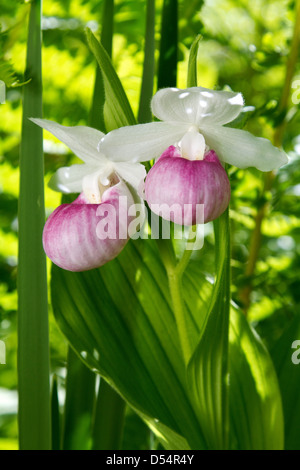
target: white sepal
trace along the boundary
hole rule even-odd
[[[85,176],[97,171],[97,167],[91,165],[83,164],[76,164],[69,167],[62,167],[57,170],[51,178],[49,182],[49,187],[54,190],[64,193],[76,193],[82,191],[82,181]]]
[[[162,154],[164,150],[174,143],[179,141],[187,131],[190,126],[184,123],[162,122],[152,122],[154,123],[143,124],[132,126],[123,127],[112,131],[102,138],[98,147],[100,152],[104,153],[109,160],[115,162],[142,162],[157,158]]]
[[[115,162],[114,165],[115,171],[121,178],[135,189],[138,194],[139,194],[140,187],[144,180],[146,176],[146,170],[144,165],[136,163],[126,162]]]
[[[173,121],[193,124],[199,126],[203,124],[222,125],[232,121],[239,115],[243,107],[244,103],[243,96],[239,93],[211,90],[201,87],[192,87],[187,89],[167,88],[159,90],[152,99],[152,111],[155,116],[163,121]]]
[[[70,127],[61,125],[55,122],[43,119],[39,119],[31,118],[31,121],[43,128],[51,133],[67,146],[77,156],[86,163],[93,164],[97,164],[102,160],[106,160],[105,156],[100,154],[97,149],[98,143],[104,135],[103,133],[93,128],[82,126],[74,126]]]
[[[216,126],[212,127],[203,127],[201,130],[209,147],[215,151],[220,159],[239,168],[255,167],[262,171],[269,171],[277,169],[288,162],[288,158],[285,152],[273,146],[270,141],[264,138],[256,137],[246,131],[227,127]]]
[[[203,160],[206,146],[204,137],[195,128],[191,128],[183,137],[179,144],[180,149],[182,157],[191,160]]]

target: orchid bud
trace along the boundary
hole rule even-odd
[[[203,160],[190,160],[186,158],[182,158],[181,153],[174,146],[170,146],[161,156],[150,170],[146,178],[145,185],[145,198],[151,210],[166,219],[182,225],[193,225],[199,223],[205,223],[213,220],[220,216],[228,206],[230,199],[230,185],[227,174],[219,160],[215,152],[211,150],[205,154]],[[204,204],[204,218],[202,211],[197,209]]]
[[[99,267],[116,257],[128,242],[128,225],[132,219],[128,215],[128,209],[134,202],[132,195],[124,182],[120,181],[103,192],[101,203],[92,205],[83,193],[71,204],[62,204],[50,215],[45,225],[43,233],[43,246],[48,257],[58,266],[69,271],[84,271]]]

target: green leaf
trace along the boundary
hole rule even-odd
[[[220,218],[215,221],[215,230],[216,240],[215,247],[216,253],[217,275],[205,321],[202,327],[202,333],[197,347],[188,365],[188,378],[193,398],[197,405],[197,416],[205,435],[206,441],[210,449],[228,449],[228,433],[229,429],[228,416],[228,343],[229,321],[229,304],[230,300],[229,293],[230,280],[229,269],[230,258],[229,253],[229,227],[227,210]]]
[[[284,438],[283,434],[284,428],[281,398],[276,372],[270,355],[255,331],[251,328],[242,312],[233,306],[231,311],[230,346],[229,353],[230,375],[230,402],[231,436],[233,447],[244,450],[282,450]],[[294,399],[298,398],[298,394],[294,392]],[[297,438],[299,441],[299,425]]]
[[[187,87],[193,87],[197,86],[197,60],[199,44],[203,36],[199,35],[198,35],[193,42],[190,49],[188,66],[187,83]]]
[[[285,423],[285,450],[300,450],[300,443],[299,439],[300,431],[300,399],[299,395],[300,379],[299,350],[299,343],[294,344],[294,341],[299,341],[300,337],[300,317],[298,313],[292,322],[273,347],[271,353],[277,373],[281,392]]]
[[[124,126],[137,124],[135,118],[127,97],[119,78],[116,73],[112,64],[109,56],[102,44],[97,40],[91,31],[87,27],[86,32],[88,44],[96,59],[102,72],[104,83],[106,101],[104,107],[105,122],[107,131]]]
[[[192,387],[194,399],[198,403],[197,415],[210,448],[219,449],[224,448],[268,450],[279,450],[283,448],[283,419],[280,393],[276,373],[270,355],[255,332],[250,327],[243,314],[232,307],[229,315],[229,259],[228,252],[229,244],[227,223],[225,213],[216,223],[216,243],[217,277],[210,299],[210,303],[206,317],[202,316],[198,326],[203,332],[200,342],[189,365],[188,376]],[[191,263],[188,271],[195,270],[190,273],[190,278],[198,279],[200,266]],[[190,299],[191,306],[196,303],[197,296],[195,292]],[[206,293],[201,289],[202,295],[209,299],[209,286],[206,286]],[[228,320],[230,320],[229,329],[229,343],[228,345]]]
[[[42,117],[41,37],[41,0],[35,0],[31,2],[28,35],[26,67],[26,79],[32,79],[24,88],[22,131],[20,150],[20,183],[19,206],[19,254],[18,277],[18,378],[19,400],[19,434],[20,448],[26,450],[46,450],[51,448],[50,390],[49,367],[48,306],[46,258],[42,245],[42,233],[45,221],[44,192],[43,138],[42,129],[30,122],[29,117]]]
[[[104,83],[101,69],[97,64],[95,81],[92,102],[89,119],[89,123],[91,127],[96,128],[105,133],[106,131],[104,119],[104,108],[105,98]],[[110,58],[112,54],[113,26],[114,22],[114,0],[104,0],[102,8],[102,20],[101,43]]]
[[[72,345],[88,365],[99,372],[143,418],[164,443],[167,448],[182,446],[186,450],[187,440],[191,448],[202,449],[206,447],[188,392],[184,365],[179,346],[177,331],[170,298],[166,273],[159,258],[156,246],[151,240],[138,240],[129,242],[118,258],[97,270],[80,273],[66,272],[53,265],[52,280],[52,302],[58,324]]]

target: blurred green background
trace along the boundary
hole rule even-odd
[[[283,145],[290,158],[290,163],[269,178],[255,169],[242,170],[230,168],[230,177],[232,188],[231,218],[232,222],[232,299],[243,308],[248,318],[270,349],[296,315],[300,299],[299,279],[300,275],[299,246],[300,234],[300,171],[298,160],[300,150],[299,113],[300,87],[300,62],[296,56],[292,68],[289,61],[295,17],[295,1],[241,0],[179,0],[178,87],[186,88],[186,74],[189,49],[196,35],[202,34],[198,59],[198,84],[207,88],[228,89],[242,92],[247,106],[242,124],[255,135],[267,137],[276,145]],[[18,225],[17,218],[19,174],[18,170],[22,109],[23,76],[25,64],[28,12],[28,2],[2,0],[0,12],[0,78],[6,85],[6,100],[0,106],[0,338],[6,345],[6,364],[0,364],[0,449],[17,449],[17,380],[16,363],[17,341],[16,331],[17,299],[16,283],[18,247]],[[87,25],[99,36],[101,31],[102,2],[97,0],[43,0],[43,89],[44,117],[66,125],[88,125],[96,66],[85,39],[84,29]],[[133,108],[137,114],[142,75],[146,0],[116,0],[113,46],[113,62]],[[63,398],[67,344],[54,322],[50,308],[51,373],[57,373],[60,393]],[[45,132],[45,183],[57,168],[70,164],[73,157],[65,146]],[[128,411],[123,448],[135,449],[147,448],[151,437],[143,424]],[[208,223],[205,244],[200,256],[204,273],[210,276],[213,256],[212,230]],[[45,197],[47,216],[60,204],[61,195],[46,188]],[[157,0],[156,45],[158,54],[160,36],[160,12],[163,1]],[[285,100],[282,94],[288,84],[289,98]],[[253,264],[253,269],[249,269],[249,257]],[[287,78],[287,70],[293,73]]]

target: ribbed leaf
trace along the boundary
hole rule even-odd
[[[104,83],[101,69],[97,62],[96,74],[91,108],[89,120],[89,125],[94,128],[96,128],[105,133],[106,131],[103,112],[104,112],[105,95],[104,88]],[[106,51],[109,57],[111,57],[112,53],[113,25],[114,25],[114,0],[104,0],[102,8],[102,18],[101,41],[102,46]]]
[[[217,279],[213,290],[209,307],[206,317],[206,324],[202,326],[201,338],[194,354],[190,361],[188,369],[188,378],[193,398],[197,405],[197,415],[210,449],[226,449],[228,445],[228,385],[227,381],[228,369],[227,357],[228,353],[229,309],[229,261],[229,235],[228,210],[215,222],[216,245]]]
[[[153,241],[137,240],[128,244],[119,257],[98,270],[81,273],[71,273],[53,266],[52,287],[52,301],[56,318],[63,332],[87,364],[101,373],[108,381],[148,422],[159,435],[163,434],[166,446],[170,447],[175,434],[184,437],[177,440],[187,439],[193,448],[205,448],[205,444],[188,395],[184,365],[178,344],[178,337],[169,294],[166,274]]]
[[[199,45],[200,41],[202,37],[201,35],[198,35],[193,42],[191,47],[190,50],[188,68],[187,83],[187,87],[192,87],[197,86],[197,60]]]
[[[116,128],[128,125],[132,125],[136,123],[136,121],[127,97],[119,78],[115,71],[110,58],[104,47],[102,45],[95,37],[91,31],[87,28],[86,32],[88,43],[99,65],[103,76],[106,100],[104,107],[104,113],[106,130],[109,131]]]
[[[250,327],[244,315],[237,308],[231,308],[230,344],[229,353],[230,375],[230,401],[231,437],[233,447],[244,450],[283,450],[283,417],[280,392],[276,372],[269,354],[256,332]],[[299,400],[297,392],[288,384],[294,396],[288,398]],[[292,401],[293,405],[289,408],[293,409],[296,402]],[[298,427],[297,439],[299,440],[299,425]]]
[[[70,273],[53,266],[52,291],[54,311],[59,325],[73,346],[89,366],[99,371],[139,413],[168,449],[205,448],[201,429],[222,429],[226,420],[214,421],[215,387],[208,372],[199,392],[207,401],[211,414],[199,416],[200,424],[195,423],[195,397],[191,400],[188,396],[182,360],[178,348],[178,339],[169,296],[166,276],[153,241],[138,240],[129,244],[118,258],[98,270],[82,273]],[[242,449],[280,449],[282,445],[282,415],[276,375],[269,356],[258,337],[251,329],[242,315],[233,310],[231,317],[229,354],[231,447]],[[192,261],[183,280],[189,324],[195,338],[199,337],[201,325],[205,322],[205,302],[209,297],[212,288],[201,276],[199,263]],[[210,335],[211,343],[219,349],[218,322],[211,325],[216,328]],[[207,362],[213,372],[211,360],[206,353]],[[219,447],[214,440],[210,447]],[[204,392],[209,386],[211,394]]]
[[[207,325],[202,335],[201,340],[189,365],[188,375],[194,394],[194,399],[197,403],[197,415],[209,446],[216,449],[224,448],[268,450],[279,450],[283,448],[283,422],[281,400],[276,373],[269,354],[256,333],[250,327],[243,314],[231,307],[229,330],[229,345],[227,345],[228,295],[226,285],[229,279],[228,268],[228,257],[226,260],[226,221],[223,215],[223,220],[219,220],[216,234],[223,234],[222,238],[216,237],[217,261],[217,280],[213,290],[208,311],[209,317],[201,317],[202,327],[201,332],[207,321]],[[202,268],[191,264],[188,270],[194,269],[193,278],[198,279],[197,270]],[[197,297],[194,292],[190,289],[190,304],[196,303]],[[202,294],[209,298],[207,291],[206,295],[201,287]],[[228,350],[228,366],[227,363],[227,348]],[[205,289],[209,292],[209,285]]]

